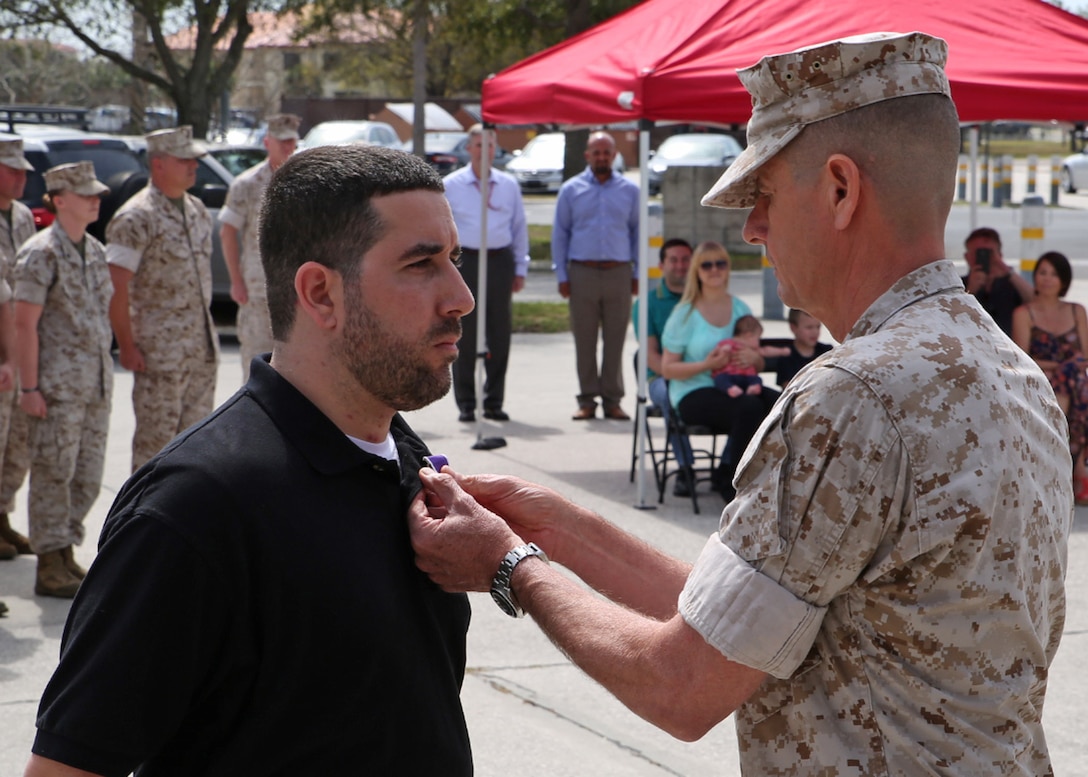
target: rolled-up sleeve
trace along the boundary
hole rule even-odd
[[[712,645],[730,659],[780,678],[789,677],[805,658],[819,630],[826,609],[808,604],[757,571],[734,552],[715,534],[709,538],[681,594],[679,609],[681,616]]]
[[[784,394],[743,456],[737,471],[737,497],[723,512],[721,531],[707,543],[680,597],[679,608],[685,620],[728,658],[785,679],[805,660],[817,638],[827,607],[863,578],[874,578],[891,558],[915,555],[919,550],[910,528],[912,512],[909,483],[909,462],[901,438],[878,399],[855,376],[829,367],[820,377],[819,391],[805,391],[806,380]]]

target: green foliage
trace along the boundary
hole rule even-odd
[[[512,331],[520,333],[552,333],[569,331],[569,305],[565,302],[545,301],[523,302],[515,300],[513,304],[513,320]]]
[[[488,76],[636,4],[638,0],[378,0],[291,0],[292,7],[309,9],[307,32],[335,31],[347,14],[361,13],[381,25],[388,34],[387,40],[343,51],[334,74],[342,83],[355,84],[360,93],[375,95],[412,94],[412,21],[417,2],[423,2],[428,13],[426,90],[429,97],[478,95],[483,81]]]
[[[207,131],[213,108],[227,87],[240,59],[245,41],[252,30],[247,14],[251,11],[276,9],[284,0],[0,0],[0,31],[10,37],[74,40],[125,73],[129,79],[146,83],[167,95],[177,107],[179,122],[192,124],[198,136]],[[173,51],[166,42],[171,33],[190,28],[196,29],[192,52]],[[146,24],[144,35],[132,32],[138,20]],[[144,46],[133,46],[137,40],[144,42]]]

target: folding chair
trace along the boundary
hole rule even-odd
[[[664,468],[664,460],[665,450],[655,447],[650,420],[652,418],[663,418],[663,414],[657,406],[646,398],[641,398],[640,402],[643,408],[643,424],[646,440],[646,453],[650,457],[655,481],[655,486],[660,492]],[[638,440],[639,416],[637,412],[632,422],[632,449],[629,482],[634,482],[636,469],[639,461]]]
[[[680,472],[689,469],[690,492],[694,514],[700,514],[698,499],[698,484],[712,481],[713,474],[720,463],[718,437],[720,433],[707,426],[691,425],[685,424],[678,413],[673,412],[668,415],[666,443],[662,464],[663,475],[658,481],[658,504],[663,503],[665,492],[670,478],[678,477]],[[692,466],[686,468],[678,462],[672,441],[677,438],[688,440],[693,456]],[[692,436],[710,436],[710,448],[696,448],[689,443]]]

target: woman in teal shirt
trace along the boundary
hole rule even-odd
[[[778,392],[765,388],[760,395],[731,397],[715,388],[711,372],[733,360],[744,365],[755,365],[758,371],[763,368],[763,359],[755,349],[735,351],[718,345],[720,341],[732,337],[736,319],[752,313],[747,304],[729,293],[730,257],[721,243],[709,241],[699,244],[693,255],[683,296],[670,315],[662,337],[662,368],[664,377],[669,380],[669,400],[686,424],[703,425],[729,436],[718,468],[712,479],[713,486],[729,502],[734,495],[732,481],[736,466],[744,450],[778,396]]]

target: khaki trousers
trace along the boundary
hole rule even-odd
[[[624,394],[622,351],[631,314],[632,300],[631,292],[632,282],[631,265],[623,264],[607,269],[601,269],[572,261],[568,266],[570,289],[569,303],[571,326],[575,342],[577,371],[579,383],[578,404],[582,407],[595,407],[597,397],[601,398],[605,410],[619,406]],[[598,336],[602,342],[600,363],[597,358]]]

